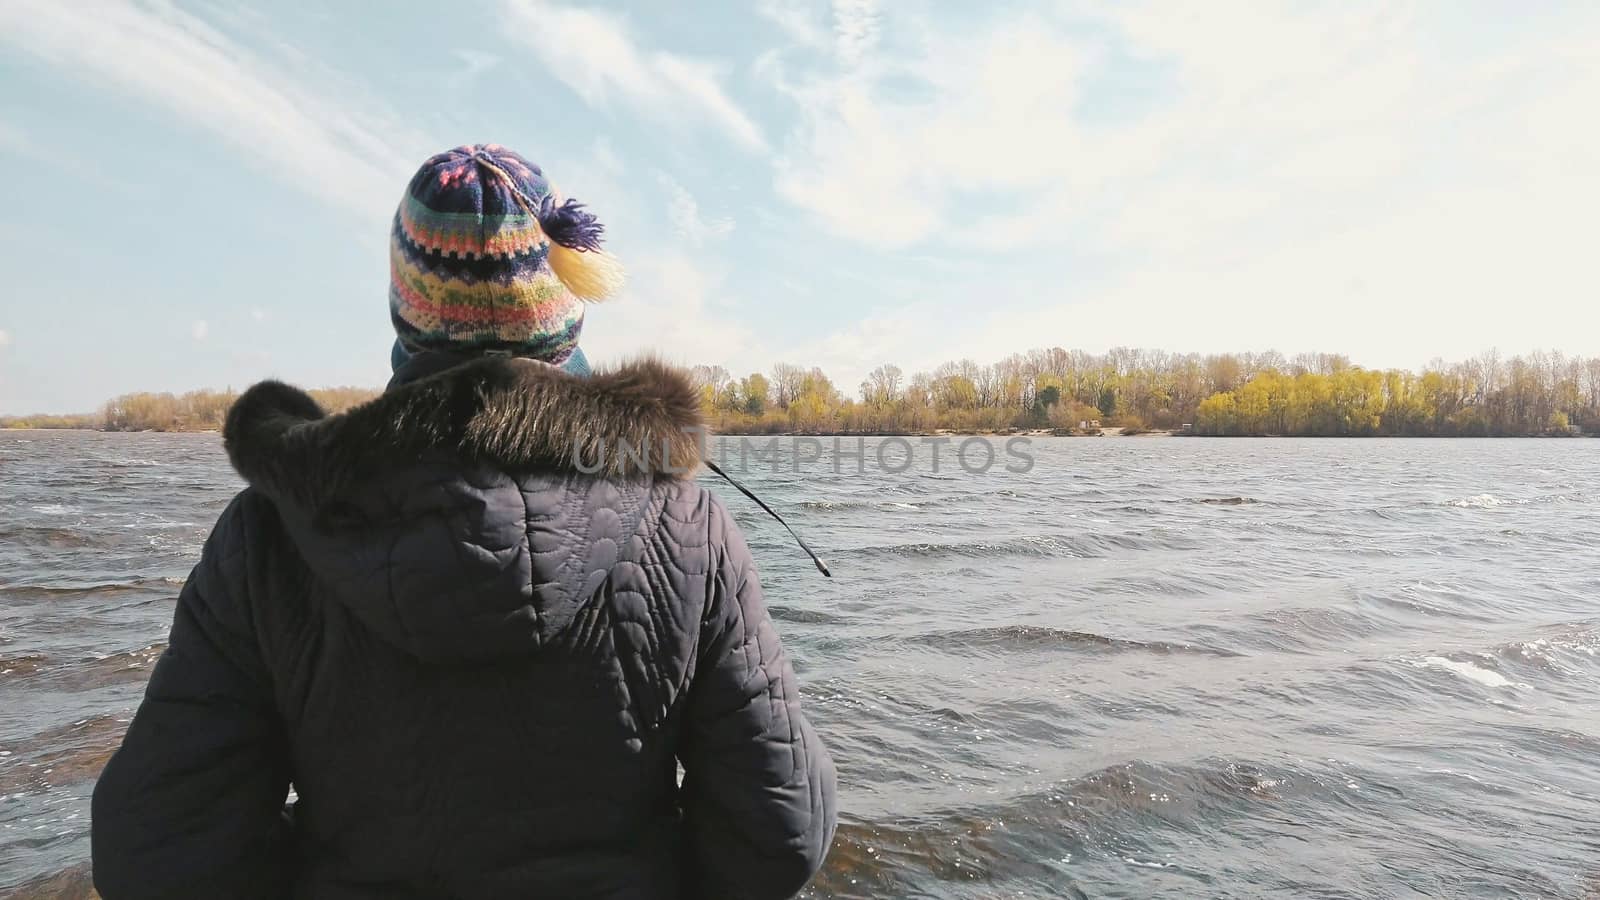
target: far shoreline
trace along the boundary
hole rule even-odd
[[[713,438],[936,438],[940,437],[957,438],[1124,438],[1139,439],[1190,438],[1233,440],[1271,439],[1362,440],[1385,439],[1413,440],[1516,439],[1568,439],[1600,437],[1600,433],[1564,432],[1529,434],[1458,435],[1411,435],[1389,434],[1347,435],[1284,434],[1246,434],[1224,435],[1154,429],[1142,430],[1129,434],[1111,425],[1092,432],[1027,429],[987,431],[958,431],[944,430],[905,432],[783,431],[710,431]],[[0,424],[0,432],[22,433],[39,432],[45,433],[82,432],[101,434],[221,434],[220,429],[114,429],[80,426],[64,426],[60,427]]]

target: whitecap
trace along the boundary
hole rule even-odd
[[[32,506],[31,509],[35,512],[48,515],[70,515],[78,513],[83,510],[79,507],[62,504],[42,504]]]
[[[1487,492],[1473,496],[1450,501],[1448,505],[1460,508],[1491,508],[1503,505],[1504,501]]]
[[[1435,774],[1463,778],[1471,781],[1475,783],[1482,783],[1481,779],[1469,773],[1459,771],[1449,768],[1437,768],[1433,769],[1421,769],[1425,774]]]
[[[1125,857],[1124,861],[1128,864],[1136,867],[1154,869],[1160,869],[1173,868],[1176,864],[1170,863],[1141,861],[1133,857]]]
[[[1500,673],[1471,664],[1431,655],[1416,665],[1443,669],[1488,687],[1509,687],[1514,684]]]

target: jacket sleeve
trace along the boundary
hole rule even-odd
[[[181,591],[167,647],[155,666],[144,697],[121,746],[102,773],[92,796],[92,854],[95,885],[104,900],[193,897],[265,898],[285,896],[292,877],[288,859],[289,829],[282,809],[290,779],[286,747],[275,711],[270,678],[252,635],[243,579],[247,539],[243,495],[227,509],[203,550],[201,561]]]
[[[697,671],[689,687],[686,729],[679,756],[685,771],[682,802],[690,846],[686,896],[700,898],[788,898],[799,892],[822,865],[836,826],[836,777],[831,758],[803,714],[795,675],[769,616],[749,551],[736,525],[721,504],[713,504],[712,549],[722,544],[702,631]]]

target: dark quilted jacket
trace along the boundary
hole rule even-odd
[[[794,895],[820,865],[835,828],[833,764],[802,713],[795,677],[767,613],[748,548],[721,502],[681,473],[696,465],[697,395],[680,372],[645,362],[583,380],[528,361],[480,360],[406,383],[348,414],[327,417],[306,394],[273,382],[255,386],[232,410],[225,435],[231,461],[250,484],[224,512],[179,600],[170,639],[124,742],[97,784],[93,805],[93,874],[105,900],[157,897],[458,898],[774,898]]]

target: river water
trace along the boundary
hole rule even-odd
[[[776,523],[725,486],[718,487],[751,535],[775,617],[800,671],[809,711],[840,766],[843,816],[830,861],[806,897],[1600,897],[1600,441],[1038,438],[1031,470],[972,473],[919,449],[904,473],[854,463],[750,464],[743,477],[828,559],[836,578],[824,581]],[[91,782],[120,737],[166,635],[176,594],[216,516],[239,486],[214,435],[0,432],[0,896],[83,896]]]

